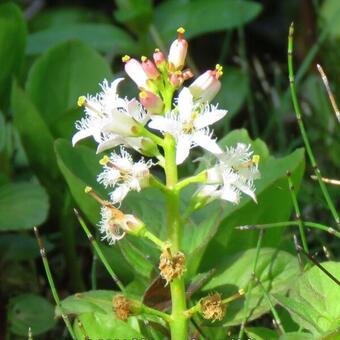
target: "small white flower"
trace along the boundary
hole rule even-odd
[[[118,78],[110,84],[105,79],[101,85],[102,91],[95,96],[80,97],[79,104],[84,106],[85,113],[85,117],[75,123],[78,131],[72,138],[72,144],[74,145],[79,141],[92,135],[98,145],[98,150],[102,151],[108,148],[121,144],[134,147],[134,128],[138,125],[144,125],[149,118],[142,106],[136,99],[129,100],[126,98],[120,98],[117,93],[117,85],[125,78]]]
[[[152,161],[145,162],[143,159],[135,163],[129,153],[121,146],[120,154],[111,153],[110,157],[105,156],[102,161],[104,165],[104,170],[97,176],[97,181],[107,187],[115,187],[115,190],[111,192],[110,197],[112,204],[121,203],[130,190],[139,192],[143,187],[147,186],[150,173],[149,169],[152,165]]]
[[[227,114],[227,110],[219,110],[216,106],[194,102],[193,97],[189,89],[184,87],[179,94],[176,108],[164,116],[153,116],[149,126],[154,129],[169,133],[176,139],[176,163],[181,164],[189,155],[190,149],[198,145],[207,150],[215,154],[221,154],[222,150],[221,149],[213,138],[208,126],[223,118]]]
[[[236,147],[227,149],[222,155],[218,155],[218,163],[213,167],[207,170],[207,185],[203,185],[199,190],[198,195],[202,197],[207,197],[211,200],[218,198],[234,203],[239,203],[241,194],[242,192],[252,198],[256,203],[255,188],[253,182],[261,176],[258,169],[258,156],[253,154],[250,150],[251,146],[239,142]]]
[[[102,240],[107,240],[110,245],[114,244],[118,240],[122,239],[126,233],[135,228],[141,225],[141,223],[135,216],[128,214],[124,214],[117,210],[111,208],[107,206],[102,206],[101,211],[101,220],[98,224],[100,233],[102,234]]]

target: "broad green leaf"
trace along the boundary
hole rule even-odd
[[[111,79],[111,75],[109,65],[97,52],[81,41],[69,41],[60,44],[50,49],[38,58],[30,70],[27,81],[26,86],[27,91],[46,123],[52,130],[54,124],[66,111],[76,107],[77,98],[81,95],[89,93],[95,94],[100,89],[98,84],[105,78]]]
[[[100,219],[100,206],[92,197],[84,192],[85,186],[92,186],[105,200],[107,193],[102,186],[97,183],[96,179],[101,169],[99,162],[102,156],[94,154],[96,152],[88,148],[80,145],[73,148],[70,141],[60,139],[55,142],[55,150],[59,167],[69,187],[73,197],[80,208],[93,225],[96,225]]]
[[[248,76],[238,68],[230,67],[224,67],[224,73],[221,79],[222,86],[220,91],[216,97],[215,96],[214,102],[219,103],[219,107],[228,110],[227,119],[229,119],[235,115],[241,108],[246,98],[248,91]],[[217,126],[225,124],[225,120],[222,120]]]
[[[0,5],[0,63],[1,67],[0,72],[0,106],[3,108],[5,104],[8,100],[7,96],[10,90],[11,82],[11,76],[14,74],[18,74],[23,59],[26,40],[26,25],[22,14],[18,6],[11,2]]]
[[[320,339],[316,338],[311,334],[310,333],[300,332],[290,332],[292,333],[288,333],[282,334],[279,338],[279,340],[322,340]],[[325,340],[326,339],[322,339],[323,340]],[[336,340],[335,338],[334,340]]]
[[[119,320],[115,319],[113,315],[98,313],[86,313],[81,315],[77,318],[81,321],[84,330],[87,336],[91,339],[133,339],[141,339],[143,338],[142,334],[135,329],[126,322]],[[82,340],[84,339],[84,335],[83,330],[79,329],[77,319],[74,324],[75,334],[76,332],[77,339]]]
[[[322,21],[323,25],[328,25],[329,34],[334,38],[339,38],[340,36],[340,21],[338,20],[340,15],[340,5],[339,1],[335,0],[325,0],[322,4],[320,13],[320,17]]]
[[[315,334],[324,334],[335,330],[340,327],[340,306],[339,304],[340,288],[337,284],[321,271],[318,267],[314,266],[300,277],[295,283],[290,292],[289,298],[286,298],[288,302],[288,311],[290,311],[292,317],[297,323]],[[340,263],[334,262],[325,262],[321,264],[334,276],[340,278]],[[307,323],[304,319],[306,316],[311,322]],[[299,310],[295,310],[295,305],[299,305]],[[305,314],[301,315],[303,310]]]
[[[136,49],[136,43],[132,40],[131,36],[119,28],[110,24],[98,23],[76,23],[72,24],[56,25],[43,30],[30,34],[27,41],[27,47],[26,54],[33,55],[39,54],[56,45],[69,40],[78,39],[86,43],[99,52],[117,54],[130,53],[134,53]]]
[[[17,335],[27,336],[29,327],[31,327],[32,333],[34,335],[38,335],[46,332],[55,326],[54,313],[54,308],[52,304],[44,298],[40,296],[32,294],[25,294],[13,298],[10,300],[8,318],[11,332]]]
[[[44,188],[37,183],[25,183],[16,183],[6,184],[0,187],[0,231],[13,230],[19,230],[30,229],[41,224],[46,220],[49,208],[48,197]]]
[[[202,289],[202,294],[205,295],[212,291],[217,291],[225,297],[233,295],[241,288],[246,289],[251,276],[256,250],[254,248],[231,255],[219,257],[218,263],[215,256],[215,267],[217,271],[214,276]],[[297,258],[286,252],[270,248],[261,248],[256,273],[265,288],[270,294],[277,293],[285,293],[299,273]],[[253,288],[249,305],[252,312],[249,320],[252,320],[266,313],[270,308],[259,286]],[[237,325],[241,323],[243,319],[245,311],[243,307],[244,305],[244,299],[240,299],[228,305],[228,312],[224,320],[224,325]]]
[[[253,1],[223,0],[217,0],[208,2],[203,0],[180,2],[175,0],[171,0],[162,3],[156,8],[155,17],[155,25],[160,33],[166,41],[170,40],[176,36],[176,31],[178,27],[183,26],[186,30],[186,38],[192,38],[205,33],[235,28],[241,26],[254,19],[261,12],[261,5]]]
[[[73,295],[68,297],[61,302],[61,306],[66,314],[73,314],[77,315],[87,313],[93,313],[112,314],[112,300],[116,292],[107,290],[94,290],[92,291],[84,292]],[[61,317],[60,309],[56,308],[56,316]]]
[[[21,234],[15,233],[0,234],[0,253],[1,261],[28,261],[36,258],[40,255],[38,246],[36,238],[32,236]],[[53,246],[49,241],[44,240],[44,246],[47,252],[53,248]]]
[[[46,123],[41,116],[41,114],[34,105],[28,95],[15,83],[12,90],[12,96],[11,101],[14,114],[14,123],[19,132],[21,140],[30,163],[35,172],[40,178],[41,181],[46,185],[53,183],[60,177],[54,153],[53,146],[54,139]]]
[[[278,336],[276,331],[263,327],[249,327],[245,328],[245,331],[249,338],[249,339],[256,340],[276,340]]]

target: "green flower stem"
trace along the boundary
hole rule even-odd
[[[194,176],[189,177],[184,179],[176,184],[175,189],[177,191],[179,191],[188,185],[194,183],[205,183],[207,179],[207,174],[206,170],[203,171]]]
[[[38,229],[34,227],[35,236],[36,236],[39,247],[42,260],[46,275],[49,283],[53,298],[54,298],[55,302],[61,313],[62,317],[69,332],[73,340],[77,339],[76,338],[72,326],[69,319],[68,318],[67,314],[65,314],[61,305],[60,299],[54,283],[54,282],[49,265],[45,249],[42,241],[40,237]]]
[[[242,226],[236,227],[237,229],[242,230],[265,229],[276,228],[294,226],[299,226],[299,222],[297,221],[287,221],[283,222],[279,222],[266,224],[256,225]],[[335,237],[340,238],[340,232],[336,231],[335,229],[328,226],[313,222],[304,221],[304,225],[308,227],[313,228],[319,229],[327,232],[332,235],[337,236]]]
[[[252,275],[248,283],[246,291],[246,297],[244,305],[244,317],[242,321],[238,338],[242,340],[244,332],[245,325],[250,314],[248,310],[251,297],[252,290],[254,285],[254,279],[256,272],[257,264],[261,248],[264,231],[262,228],[259,232],[259,235],[256,248],[256,252],[253,267]]]
[[[140,312],[146,314],[156,316],[161,318],[165,321],[169,323],[173,322],[172,321],[172,319],[170,315],[166,313],[160,311],[156,309],[151,308],[143,304],[142,303],[141,307]]]
[[[272,302],[269,294],[265,288],[262,283],[257,277],[258,276],[254,275],[254,278],[256,282],[259,286],[267,301],[272,313],[274,317],[275,323],[279,330],[281,334],[284,334],[285,332],[284,327],[283,329],[282,323],[276,310],[273,303]]]
[[[146,238],[153,242],[156,245],[162,250],[166,249],[166,244],[162,241],[155,235],[149,231],[145,229],[141,234],[141,236]]]
[[[287,175],[289,187],[295,212],[296,217],[298,224],[300,235],[304,249],[308,254],[309,252],[308,246],[304,230],[304,223],[301,216],[301,213],[299,205],[297,199],[294,186],[292,180],[290,172],[288,172]]]
[[[141,126],[137,128],[138,130],[138,131],[137,135],[140,136],[146,137],[150,139],[158,145],[161,146],[163,146],[163,139],[156,135],[151,132],[144,127],[142,126]]]
[[[178,180],[176,160],[176,144],[174,139],[171,135],[167,134],[164,139],[165,170],[166,176],[166,185],[172,192],[167,194],[167,223],[168,237],[171,243],[171,250],[175,253],[180,250],[181,242],[180,204],[179,194],[175,189]],[[172,304],[172,312],[171,316],[172,320],[170,323],[171,339],[182,340],[186,340],[188,335],[188,321],[184,314],[187,307],[186,306],[185,285],[182,277],[173,280],[170,285]]]
[[[150,175],[149,182],[150,186],[157,188],[163,192],[166,193],[171,193],[171,190],[155,177],[156,176]]]
[[[288,43],[288,65],[290,88],[293,105],[297,120],[300,131],[305,145],[307,153],[313,168],[315,174],[317,178],[322,192],[327,204],[339,229],[340,227],[340,221],[339,216],[331,199],[326,186],[322,180],[321,172],[318,168],[312,149],[309,142],[308,138],[302,119],[301,111],[297,97],[295,86],[294,70],[293,65],[293,44],[294,24],[292,23],[289,30]]]
[[[74,209],[74,211],[79,222],[84,231],[97,254],[97,255],[102,262],[108,272],[118,287],[122,292],[125,292],[125,289],[123,285],[114,272],[104,255],[99,246],[97,242],[88,228],[85,222],[76,209]]]

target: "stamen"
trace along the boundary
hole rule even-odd
[[[122,57],[122,61],[125,63],[129,61],[131,58],[130,56],[126,55]]]

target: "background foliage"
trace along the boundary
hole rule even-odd
[[[121,55],[150,55],[156,46],[166,51],[178,26],[185,26],[191,49],[189,65],[196,74],[219,63],[225,66],[221,91],[215,101],[229,110],[228,118],[214,128],[225,146],[240,142],[250,143],[261,158],[260,169],[263,178],[257,183],[258,206],[246,198],[238,206],[213,204],[194,215],[186,227],[190,230],[183,241],[188,260],[187,277],[196,277],[187,285],[193,288],[193,301],[211,290],[219,290],[228,296],[247,284],[251,274],[258,231],[235,231],[234,226],[290,220],[292,205],[285,172],[292,172],[304,218],[328,225],[333,223],[316,184],[310,179],[311,169],[307,162],[305,170],[304,153],[291,105],[286,67],[286,42],[289,23],[294,20],[297,28],[296,49],[297,83],[309,137],[323,174],[332,178],[339,175],[340,132],[315,66],[317,61],[323,65],[329,77],[336,96],[340,98],[339,34],[340,3],[336,0],[285,1],[215,0],[177,1],[123,0],[95,2],[89,1],[0,1],[0,265],[1,317],[0,338],[19,339],[26,336],[30,325],[36,339],[67,338],[62,322],[54,317],[54,308],[31,229],[39,225],[59,292],[63,298],[80,291],[92,291],[65,299],[63,305],[67,312],[80,318],[90,335],[137,337],[148,329],[134,317],[127,324],[113,318],[110,305],[115,287],[94,255],[73,214],[73,208],[78,207],[89,223],[95,225],[98,221],[99,205],[84,194],[84,185],[91,185],[104,195],[103,189],[95,181],[100,167],[91,141],[72,149],[69,139],[74,132],[74,121],[82,115],[75,102],[79,95],[97,92],[100,81],[122,75]],[[337,286],[314,267],[301,276],[290,230],[280,229],[270,230],[265,234],[259,262],[259,279],[282,307],[278,309],[286,331],[297,332],[300,326],[317,338],[333,332],[339,325],[340,312],[336,302]],[[144,298],[150,305],[167,302],[165,289],[148,288],[151,279],[156,279],[158,255],[148,242],[130,237],[110,248],[104,243],[100,244],[115,271],[127,287],[131,296]],[[137,214],[155,231],[162,233],[163,210],[161,193],[150,189],[138,196],[130,194],[124,204],[124,209]],[[269,308],[260,289],[255,287],[250,303],[255,321],[246,330],[248,335],[257,339],[276,339],[268,314]],[[320,261],[339,260],[337,239],[314,230],[307,235],[311,250]],[[243,317],[243,301],[231,305],[223,324],[227,326],[239,325]],[[203,323],[204,333],[214,339],[224,338],[226,330]],[[329,262],[324,265],[336,275],[340,275],[338,262]],[[197,168],[197,162],[180,169],[182,177]],[[136,96],[133,85],[129,83],[122,88],[125,94]],[[329,187],[334,201],[339,201],[339,189]],[[165,336],[160,330],[148,336],[161,339]],[[154,301],[156,291],[163,295],[163,301]],[[327,313],[327,321],[320,321],[320,315]],[[294,285],[287,298],[286,292],[293,281]]]

